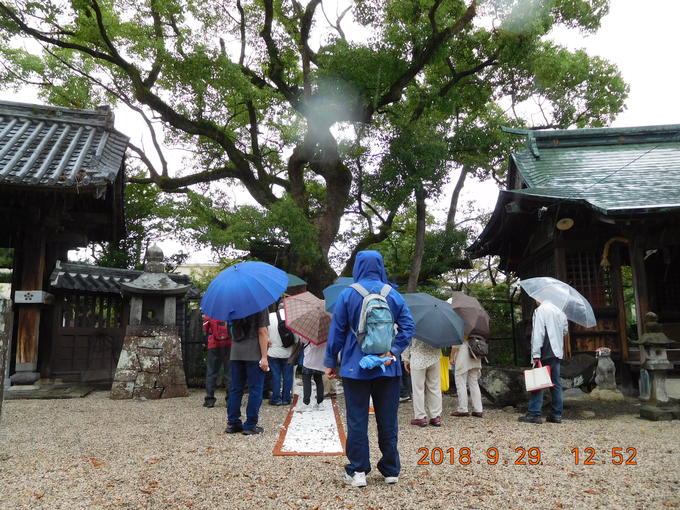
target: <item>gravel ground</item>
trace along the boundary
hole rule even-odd
[[[680,422],[649,422],[637,418],[634,400],[624,404],[603,404],[581,399],[567,401],[563,424],[518,424],[516,411],[488,408],[483,419],[450,417],[456,399],[445,395],[443,427],[418,428],[408,425],[413,413],[411,403],[403,404],[400,413],[400,447],[402,470],[398,485],[386,486],[376,469],[369,476],[367,489],[345,487],[339,482],[345,457],[272,457],[272,451],[287,411],[285,407],[262,406],[261,422],[266,432],[259,436],[225,435],[225,407],[202,408],[203,393],[194,389],[189,397],[157,401],[111,401],[107,392],[96,392],[83,399],[5,401],[0,432],[0,505],[1,509],[146,508],[324,509],[329,508],[379,509],[458,508],[680,508],[680,459],[678,455]],[[637,448],[636,465],[612,465],[611,449],[618,448]],[[516,466],[516,448],[540,448],[541,464]],[[587,447],[595,448],[594,465],[574,465],[573,447],[581,449],[581,464]],[[425,449],[442,448],[445,457],[440,465],[432,465],[432,454],[438,462],[438,451],[429,454],[430,465],[418,465]],[[461,466],[457,452],[464,447],[471,449],[471,464]],[[496,465],[487,464],[486,450],[497,447],[500,459]],[[372,463],[378,460],[375,426],[371,424]],[[580,418],[582,410],[594,411],[594,418]],[[454,462],[450,463],[449,447],[454,449]],[[223,395],[217,401],[223,406]]]

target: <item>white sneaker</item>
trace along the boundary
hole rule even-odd
[[[398,476],[393,476],[389,477],[384,477],[384,479],[385,483],[390,485],[395,484],[398,482]]]
[[[317,411],[320,410],[322,410],[324,407],[323,402],[321,403],[317,403],[313,404],[313,409]]]
[[[365,472],[355,472],[353,476],[351,476],[345,472],[343,479],[344,483],[351,485],[355,487],[364,487],[367,485]]]

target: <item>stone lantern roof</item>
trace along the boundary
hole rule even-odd
[[[155,244],[147,249],[147,261],[145,265],[145,270],[139,277],[132,281],[124,283],[120,283],[121,292],[127,294],[168,296],[185,295],[189,290],[191,285],[184,285],[174,282],[164,271],[164,266],[163,262],[164,256],[162,250]]]

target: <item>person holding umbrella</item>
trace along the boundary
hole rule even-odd
[[[591,305],[577,290],[562,281],[549,277],[536,277],[520,281],[520,285],[525,292],[535,300],[538,306],[534,312],[532,320],[531,355],[533,366],[540,362],[550,367],[551,380],[554,385],[550,388],[552,400],[552,411],[546,421],[553,423],[561,423],[563,408],[563,399],[560,375],[560,363],[563,356],[564,339],[568,332],[568,319],[587,327],[592,327],[597,324]],[[520,422],[540,424],[544,390],[538,390],[531,394],[527,414],[518,418]]]
[[[401,295],[394,289],[386,287],[387,279],[381,254],[376,251],[368,250],[358,252],[353,270],[353,279],[366,291],[372,294],[382,294],[388,306],[392,319],[388,325],[392,340],[390,348],[378,354],[388,360],[372,368],[362,368],[360,362],[366,355],[357,339],[364,298],[358,289],[350,287],[340,293],[334,308],[324,363],[326,375],[331,379],[338,376],[337,359],[341,355],[341,366],[339,374],[342,378],[344,390],[348,431],[346,443],[346,451],[348,459],[343,478],[344,482],[355,487],[366,487],[366,474],[371,471],[368,435],[369,402],[372,398],[378,432],[378,442],[382,455],[377,467],[387,484],[397,483],[401,465],[397,446],[398,432],[398,415],[401,368],[400,355],[410,342],[415,328],[409,309]],[[395,324],[397,331],[394,337]]]
[[[547,422],[560,423],[563,410],[563,402],[560,375],[560,362],[563,356],[564,337],[568,332],[568,324],[566,316],[558,307],[548,301],[542,302],[536,301],[538,306],[533,313],[532,322],[531,353],[532,365],[541,364],[550,367],[551,380],[554,385],[550,388],[552,400],[551,404],[552,412],[547,418]],[[541,420],[544,390],[538,390],[531,393],[527,414],[518,418],[520,422],[540,424]]]
[[[478,300],[461,292],[452,292],[452,296],[449,300],[454,311],[463,319],[465,339],[460,347],[452,349],[451,364],[455,366],[455,380],[458,399],[458,408],[451,413],[452,416],[461,417],[472,416],[482,418],[483,413],[481,393],[478,381],[481,375],[481,357],[474,354],[470,348],[469,337],[474,336],[485,338],[490,334],[490,318]],[[472,410],[471,414],[468,405],[468,387],[469,389]]]
[[[264,376],[269,369],[267,354],[269,343],[268,327],[269,323],[268,307],[279,299],[288,286],[288,277],[285,272],[263,262],[243,262],[230,267],[223,271],[211,282],[201,302],[201,306],[205,314],[213,318],[227,321],[230,330],[232,341],[230,360],[232,377],[227,410],[227,424],[226,433],[236,433],[241,432],[245,435],[261,434],[264,428],[257,426],[262,399]],[[249,394],[246,410],[246,422],[241,421],[241,407],[244,390],[247,384]]]
[[[428,423],[426,405],[430,414],[429,424],[433,426],[441,426],[442,399],[441,394],[441,374],[440,361],[442,348],[460,344],[464,334],[464,321],[452,308],[448,303],[426,293],[410,293],[404,295],[415,324],[415,338],[404,358],[410,361],[409,368],[411,372],[414,418],[410,424],[425,427]]]
[[[414,337],[412,343],[402,354],[405,370],[411,374],[412,397],[414,417],[409,424],[425,428],[428,424],[428,410],[430,415],[429,425],[441,427],[442,401],[440,360],[441,356],[441,349],[430,345]]]

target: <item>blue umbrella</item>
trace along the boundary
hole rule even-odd
[[[323,293],[325,301],[325,307],[327,311],[332,313],[336,302],[340,293],[354,283],[353,277],[339,277],[334,283],[324,289]]]
[[[210,284],[201,302],[201,307],[204,313],[211,318],[229,321],[249,316],[266,308],[279,299],[288,286],[288,275],[283,271],[269,264],[262,262],[243,262],[230,267],[221,272]]]
[[[416,329],[414,337],[435,347],[444,347],[462,344],[464,337],[464,321],[451,307],[448,303],[425,293],[412,293],[403,295],[414,321]]]

